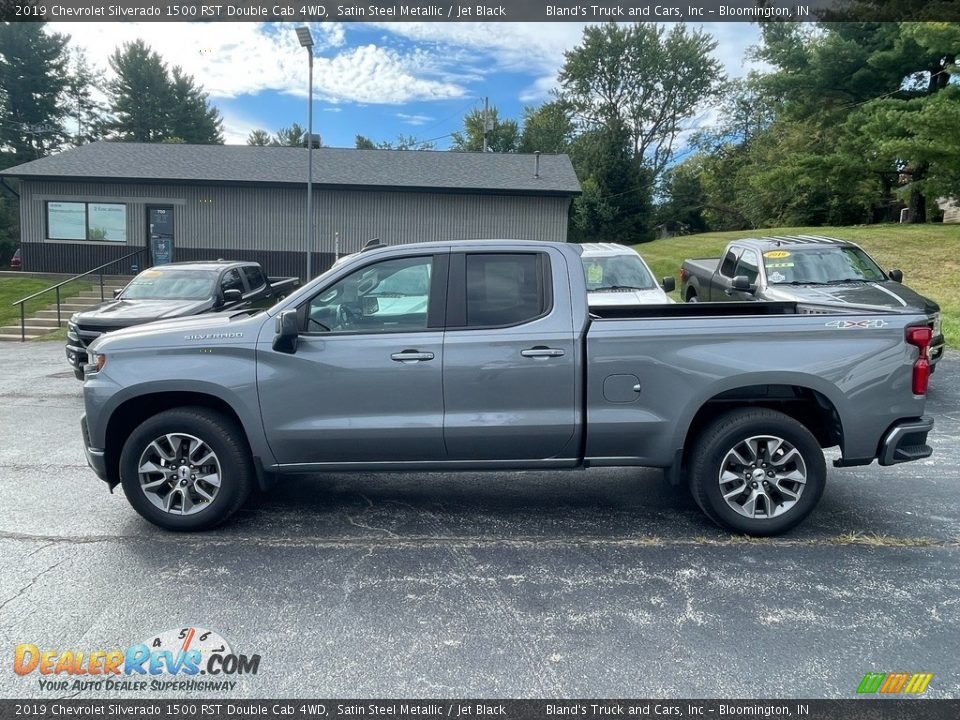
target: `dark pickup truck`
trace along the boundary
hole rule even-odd
[[[917,293],[902,283],[903,275],[897,268],[886,274],[863,249],[851,242],[820,236],[799,235],[740,239],[729,243],[722,258],[702,258],[685,260],[680,269],[681,295],[685,302],[778,301],[844,305],[852,310],[859,308],[880,308],[909,313],[926,314],[933,336],[929,354],[931,366],[935,365],[943,355],[944,339],[942,334],[940,308],[937,303]]]
[[[66,356],[78,379],[83,380],[83,367],[87,362],[87,347],[103,333],[156,321],[197,315],[215,311],[244,309],[250,307],[268,307],[294,290],[300,283],[296,277],[267,277],[258,263],[218,260],[211,261],[174,263],[147,269],[138,275],[112,299],[83,312],[75,313],[69,321],[66,348]]]

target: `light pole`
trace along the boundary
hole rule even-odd
[[[310,31],[307,26],[295,28],[301,46],[307,49],[309,65],[308,76],[308,122],[307,139],[308,161],[307,200],[307,240],[306,263],[306,282],[310,280],[312,276],[311,257],[314,240],[314,220],[312,208],[313,170],[312,158],[313,142],[312,122],[313,116],[313,50],[314,42]]]

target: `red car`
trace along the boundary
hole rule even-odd
[[[21,252],[19,248],[18,248],[13,255],[10,260],[10,268],[14,270],[18,270],[22,268],[21,256]]]

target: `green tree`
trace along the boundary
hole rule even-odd
[[[609,23],[605,25],[586,27],[581,44],[565,53],[565,62],[559,74],[560,97],[570,104],[581,124],[589,128],[603,127],[618,133],[620,128],[626,129],[631,141],[631,149],[636,161],[649,167],[657,181],[670,162],[675,141],[684,124],[719,93],[724,76],[719,62],[711,55],[717,45],[710,35],[700,31],[689,31],[683,23],[673,25],[669,31],[657,24],[641,23],[625,26]]]
[[[565,101],[555,100],[536,107],[526,107],[523,111],[523,125],[518,150],[522,152],[564,153],[568,150],[575,131],[572,119],[572,108]]]
[[[144,41],[138,39],[117,49],[110,57],[110,65],[116,76],[108,85],[113,117],[109,127],[116,137],[123,140],[138,142],[159,142],[170,134],[170,112],[175,100],[166,64]]]
[[[632,152],[630,132],[624,127],[591,129],[578,135],[570,147],[571,157],[585,190],[583,196],[575,200],[572,239],[579,241],[599,241],[632,244],[653,239],[652,174],[648,168],[636,162]]]
[[[246,144],[252,146],[265,146],[270,145],[271,138],[268,131],[261,129],[253,129],[247,137]]]
[[[412,135],[408,135],[398,134],[396,141],[385,141],[375,142],[369,138],[358,134],[355,138],[355,147],[358,149],[383,149],[406,150],[422,151],[435,149],[435,143],[427,141],[422,141]]]
[[[274,145],[296,147],[305,147],[305,137],[307,129],[295,122],[290,126],[279,129],[275,134],[273,139],[270,144]]]
[[[490,106],[486,117],[487,123],[486,134],[488,149],[493,152],[516,152],[520,144],[520,133],[517,121],[510,119],[501,119],[496,106]],[[463,121],[463,130],[452,133],[452,149],[460,151],[482,151],[484,143],[485,126],[485,117],[483,109],[474,109],[467,113]]]
[[[97,90],[106,84],[103,72],[91,64],[84,50],[80,48],[72,48],[69,54],[68,74],[66,80],[64,109],[69,119],[68,127],[72,134],[71,141],[75,146],[95,141],[101,138],[104,132],[106,107],[97,99]]]
[[[63,98],[67,85],[67,59],[66,46],[69,36],[45,31],[46,23],[0,23],[0,152],[3,166],[10,166],[38,158],[61,146],[66,138],[62,130],[62,123],[65,113]]]
[[[167,134],[171,136],[181,138],[184,142],[194,144],[222,144],[224,140],[222,119],[217,108],[210,103],[208,94],[196,84],[193,77],[186,73],[178,66],[173,68],[171,76],[171,92],[173,101],[170,109]]]
[[[707,207],[708,200],[701,178],[701,170],[694,161],[688,160],[669,169],[665,174],[665,181],[663,185],[664,200],[657,208],[657,222],[677,226],[683,234],[702,232],[708,230],[709,226],[704,214]]]

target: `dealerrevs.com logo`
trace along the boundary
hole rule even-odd
[[[259,672],[260,655],[237,654],[217,632],[197,627],[185,627],[164,632],[123,649],[97,649],[91,650],[42,648],[30,643],[17,644],[14,651],[14,671],[18,676],[36,676],[40,689],[54,692],[67,691],[170,691],[174,690],[231,691],[237,686],[236,676],[255,675]]]

